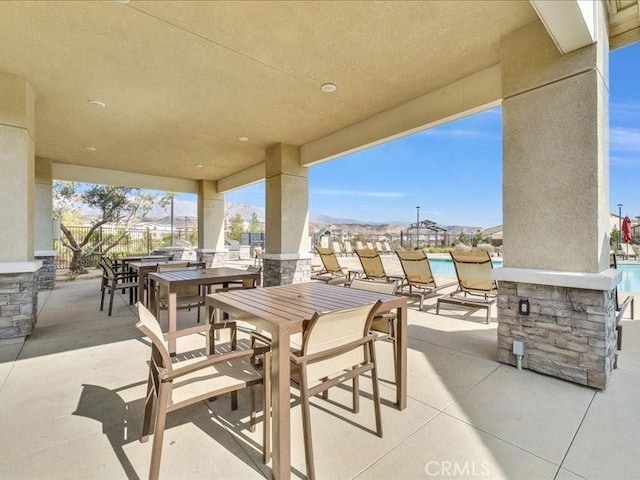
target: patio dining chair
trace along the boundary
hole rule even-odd
[[[397,353],[396,332],[397,313],[390,311],[387,312],[377,312],[374,317],[371,326],[371,331],[377,333],[376,341],[381,340],[391,340],[393,349],[394,375],[394,380],[397,384],[397,366],[396,357]],[[355,278],[347,286],[353,289],[379,293],[387,295],[396,295],[397,286],[395,283],[381,282]]]
[[[497,282],[491,278],[492,262],[488,252],[477,250],[468,252],[458,251],[450,252],[454,265],[458,281],[458,288],[448,296],[440,297],[437,301],[436,314],[439,314],[440,303],[464,305],[479,308],[487,309],[486,324],[490,324],[490,306],[495,303],[498,291]]]
[[[197,307],[197,322],[200,323],[200,307],[204,305],[204,293],[199,285],[188,285],[186,286],[178,286],[177,295],[177,308],[190,310]],[[157,271],[159,273],[183,270],[196,270],[200,267],[189,266],[189,262],[184,262],[180,263],[168,264],[158,264]],[[156,313],[158,316],[160,310],[168,309],[168,301],[169,291],[165,285],[160,285],[157,300],[158,311]]]
[[[136,326],[151,342],[151,355],[143,422],[141,442],[148,441],[151,430],[151,422],[155,403],[154,435],[150,465],[149,480],[157,480],[159,476],[164,433],[167,413],[174,411],[201,401],[228,393],[232,393],[232,406],[239,390],[250,388],[251,400],[250,429],[255,431],[256,386],[263,384],[264,425],[263,434],[263,461],[267,463],[270,456],[270,390],[269,376],[256,369],[250,361],[253,350],[235,350],[225,353],[193,358],[173,364],[167,346],[167,340],[205,333],[211,335],[213,329],[224,328],[234,329],[235,325],[233,322],[199,326],[167,334],[163,334],[156,318],[139,302],[137,306],[139,320]],[[265,371],[269,371],[270,363],[269,353],[265,353]]]
[[[101,287],[101,296],[100,311],[103,311],[105,295],[108,290],[109,296],[108,316],[112,315],[114,295],[117,290],[121,290],[123,292],[128,291],[130,304],[134,303],[137,292],[138,283],[137,278],[132,275],[128,272],[115,272],[107,261],[106,263],[103,258],[99,263],[103,271]]]
[[[335,254],[331,249],[322,247],[316,247],[316,250],[324,267],[319,272],[311,276],[312,279],[322,281],[331,284],[343,284],[347,282],[347,275],[344,270],[340,265]]]
[[[359,397],[359,384],[357,380],[360,376],[370,371],[373,387],[373,395],[375,414],[376,434],[382,438],[382,426],[375,346],[375,334],[371,332],[371,325],[375,313],[381,302],[337,311],[314,314],[303,334],[302,346],[299,352],[291,354],[292,372],[292,382],[300,391],[307,479],[315,480],[315,474],[310,412],[310,398],[331,388],[353,379],[354,391],[354,398]],[[358,406],[354,399],[354,407]]]
[[[380,254],[374,249],[356,249],[356,253],[359,259],[363,269],[365,278],[380,281],[401,283],[403,279],[403,276],[393,275],[387,275],[384,268]]]
[[[396,251],[405,275],[405,284],[402,285],[403,289],[408,287],[408,296],[419,296],[419,309],[423,311],[423,305],[424,297],[435,293],[439,290],[456,285],[457,282],[451,282],[444,284],[438,285],[432,273],[428,259],[424,251],[420,250],[406,250],[402,251]]]

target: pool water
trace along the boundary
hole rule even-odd
[[[451,259],[443,258],[431,258],[430,256],[429,261],[433,276],[443,276],[456,277],[455,269],[453,263]],[[494,268],[500,268],[503,266],[502,259],[497,260],[493,260],[493,264]]]
[[[619,290],[625,292],[640,292],[640,263],[636,264],[620,263],[617,268],[622,272],[622,280],[618,287]],[[434,276],[444,276],[455,277],[456,275],[452,260],[444,258],[429,258],[431,269]],[[493,264],[494,268],[501,268],[503,265],[502,259],[494,259]]]

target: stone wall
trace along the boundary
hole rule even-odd
[[[304,282],[310,280],[311,270],[311,259],[280,260],[263,258],[263,286],[267,287],[270,286],[284,285]]]
[[[55,256],[35,256],[35,260],[42,260],[42,266],[38,272],[38,278],[37,282],[38,290],[49,290],[54,288],[55,284],[56,271],[56,267]]]
[[[37,298],[38,272],[28,272],[24,273],[0,274],[0,340],[24,337],[30,335],[36,323],[37,313]]]
[[[603,390],[608,382],[613,368],[616,351],[616,342],[614,292],[501,281],[499,285],[498,303],[498,361],[515,366],[516,359],[512,352],[513,340],[523,340],[525,350],[522,367],[532,370]],[[520,299],[529,299],[531,313],[527,316],[519,314],[519,303]]]

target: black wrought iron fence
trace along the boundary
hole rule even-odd
[[[151,254],[155,249],[170,246],[171,242],[170,234],[155,231],[147,227],[130,228],[126,230],[120,230],[110,227],[100,227],[93,232],[83,251],[87,252],[95,248],[92,254],[84,257],[84,267],[90,267],[97,266],[101,255],[105,253],[110,256],[120,256],[138,254]],[[64,245],[62,240],[56,240],[54,244],[57,255],[57,268],[68,268],[73,255],[72,250]],[[90,231],[90,227],[78,226],[68,226],[68,228],[78,242],[82,241]],[[188,240],[193,237],[197,238],[197,232],[192,231],[186,232],[175,231],[174,238]],[[115,246],[108,248],[116,239],[120,239]]]

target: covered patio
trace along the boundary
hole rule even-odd
[[[381,439],[372,434],[373,418],[369,381],[360,382],[365,391],[359,415],[350,412],[350,390],[332,389],[329,401],[314,399],[312,417],[318,478],[347,479],[412,478],[437,477],[511,479],[632,479],[640,468],[637,405],[637,393],[640,383],[640,323],[625,321],[625,348],[621,355],[614,382],[604,392],[498,363],[495,358],[496,325],[485,326],[482,313],[467,316],[455,311],[436,317],[433,298],[422,313],[412,308],[409,315],[409,396],[407,409],[399,412],[392,404],[395,398],[390,343],[379,342],[385,436]],[[134,328],[136,318],[126,296],[118,296],[113,317],[107,318],[97,307],[98,280],[64,283],[39,295],[38,327],[24,344],[5,345],[0,352],[0,422],[2,426],[0,471],[3,479],[50,478],[147,478],[151,443],[139,444],[149,352],[149,342]],[[231,411],[228,396],[195,405],[168,416],[161,478],[270,478],[272,469],[261,462],[261,422],[254,434],[248,431],[249,395],[242,393],[238,410]],[[299,401],[294,394],[292,414],[292,478],[304,478],[304,456]],[[195,325],[195,313],[181,312],[179,327]],[[203,345],[183,345],[186,350],[197,351]]]
[[[318,444],[327,444],[317,464],[321,476],[346,478],[392,476],[407,467],[406,477],[446,473],[442,462],[474,461],[467,476],[490,469],[490,477],[572,478],[569,470],[588,479],[637,470],[631,427],[637,426],[628,395],[638,384],[636,350],[624,351],[623,367],[613,373],[616,346],[615,289],[621,274],[609,267],[608,51],[640,40],[640,9],[637,0],[531,2],[128,2],[1,2],[0,12],[0,179],[2,236],[0,240],[0,349],[2,477],[22,478],[42,467],[42,474],[73,469],[69,476],[144,477],[150,447],[136,443],[149,345],[135,332],[133,312],[123,302],[111,319],[95,309],[96,283],[53,285],[52,181],[69,180],[198,194],[198,258],[210,267],[229,263],[224,241],[225,193],[264,180],[266,185],[266,247],[263,257],[263,287],[309,281],[312,259],[308,238],[308,171],[313,165],[501,105],[503,133],[504,267],[493,272],[499,283],[497,329],[466,320],[410,311],[409,405],[403,412],[385,408],[387,432],[382,440],[337,418],[348,414],[340,405],[341,390],[333,402],[316,402]],[[231,414],[223,400],[177,413],[167,433],[163,473],[174,477],[267,475],[285,479],[304,472],[300,445],[274,452],[273,469],[258,464],[258,437],[246,433],[241,409]],[[524,341],[524,372],[514,370],[513,340]],[[288,371],[288,357],[279,355],[274,371]],[[276,415],[277,429],[288,430],[289,417]],[[633,345],[636,326],[630,323],[624,345]],[[291,415],[292,435],[300,434],[296,409]],[[344,443],[332,441],[335,431],[343,432]],[[204,443],[211,449],[206,456],[197,447]]]

